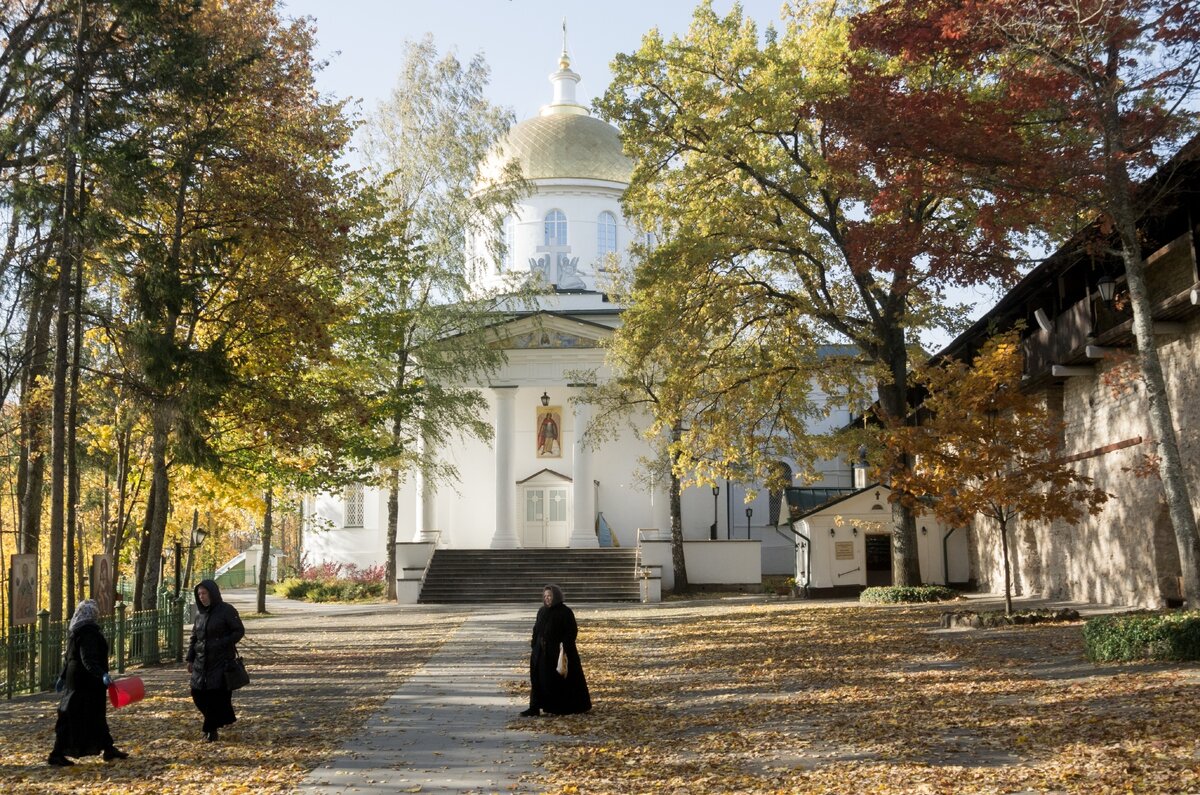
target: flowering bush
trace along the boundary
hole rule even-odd
[[[318,602],[341,601],[353,601],[382,598],[385,592],[386,569],[385,565],[374,565],[360,569],[353,564],[346,564],[324,561],[314,566],[302,560],[299,578],[290,578],[278,584],[275,589],[276,593],[287,598]]]

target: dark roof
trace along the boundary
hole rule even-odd
[[[994,331],[1006,331],[1030,312],[1029,305],[1057,293],[1057,278],[1086,255],[1087,245],[1101,234],[1101,220],[1094,220],[1081,229],[1037,265],[998,300],[996,304],[967,329],[930,359],[936,361],[952,358],[969,361],[983,341]],[[1151,223],[1171,197],[1177,197],[1186,191],[1186,183],[1195,181],[1200,170],[1200,136],[1196,136],[1183,145],[1177,153],[1150,177],[1136,187],[1136,200],[1143,204],[1142,216],[1138,221],[1139,230],[1146,236],[1150,250],[1168,240],[1154,240],[1162,230],[1151,228]],[[1108,266],[1123,273],[1123,265],[1118,257],[1113,257]]]
[[[794,522],[873,489],[881,488],[880,484],[873,483],[863,488],[837,487],[789,487],[785,489],[785,496],[788,506],[790,520]]]

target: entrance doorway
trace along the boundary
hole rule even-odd
[[[523,500],[521,544],[525,547],[567,546],[568,537],[567,514],[568,490],[566,486],[555,485],[525,486],[523,492]]]
[[[891,536],[883,534],[867,534],[865,538],[865,553],[866,583],[867,587],[878,586],[892,586],[892,559]]]

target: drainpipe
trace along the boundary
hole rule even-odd
[[[955,532],[957,528],[951,528],[943,537],[942,541],[943,563],[944,584],[948,587],[950,582],[948,564],[948,546],[947,542],[950,536]]]
[[[793,532],[804,541],[806,550],[805,573],[805,580],[803,586],[805,595],[807,598],[811,577],[811,566],[812,544],[809,537],[797,531],[793,528]]]
[[[806,556],[805,563],[805,581],[803,585],[806,598],[808,589],[811,583],[811,567],[812,545],[811,540],[808,536],[796,529],[796,525],[795,521],[788,521],[785,527],[795,536],[803,540],[805,547]],[[801,524],[808,526],[804,520],[800,520]],[[777,526],[775,531],[779,532],[779,526]]]

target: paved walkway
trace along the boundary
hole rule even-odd
[[[536,732],[506,729],[525,705],[503,691],[503,682],[528,676],[522,661],[527,659],[531,610],[502,610],[473,614],[416,676],[411,677],[334,757],[313,770],[297,791],[307,793],[432,792],[478,793],[538,791],[521,785],[520,776],[531,771],[539,755]]]

